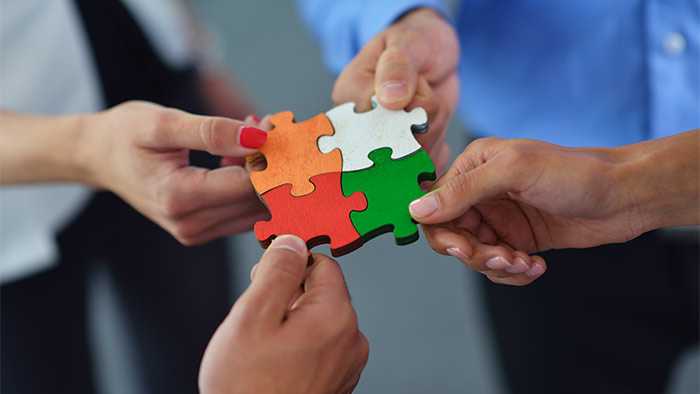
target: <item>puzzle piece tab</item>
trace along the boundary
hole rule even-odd
[[[288,184],[283,185],[264,193],[262,197],[271,213],[272,217],[271,221],[260,221],[255,224],[254,231],[257,238],[266,248],[275,236],[285,234],[294,234],[304,239],[309,248],[325,243],[330,243],[331,251],[334,256],[339,256],[347,253],[362,245],[362,239],[351,223],[350,218],[351,212],[366,209],[367,201],[363,193],[347,193],[348,198],[342,193],[341,184],[341,172],[336,172],[313,176],[310,181],[316,186],[313,193],[299,197],[291,196],[291,190],[292,186]]]
[[[391,148],[381,148],[370,153],[369,157],[374,164],[369,168],[364,170],[342,173],[342,191],[347,195],[359,192],[365,193],[367,200],[367,208],[363,212],[350,212],[350,218],[354,226],[365,241],[385,232],[393,231],[397,245],[410,243],[418,239],[418,232],[417,227],[410,215],[408,208],[409,203],[425,194],[419,186],[419,182],[436,179],[435,168],[429,156],[425,150],[421,149],[410,155],[397,160],[391,160]]]
[[[250,176],[257,193],[262,194],[272,189],[285,184],[291,184],[291,195],[301,196],[314,192],[314,186],[309,179],[315,175],[342,171],[342,165],[341,152],[329,150],[323,153],[318,150],[317,141],[320,136],[333,136],[333,128],[325,114],[320,114],[302,122],[295,124],[292,112],[281,112],[272,116],[270,120],[274,128],[268,132],[267,142],[258,150],[264,155],[267,166],[264,170],[251,172]]]
[[[328,153],[337,148],[342,152],[342,171],[354,171],[368,168],[372,166],[372,161],[368,158],[368,153],[377,149],[387,147],[392,149],[391,159],[398,159],[417,151],[421,147],[414,137],[413,132],[421,132],[427,130],[427,112],[421,108],[416,108],[409,112],[401,110],[389,110],[381,106],[373,96],[374,109],[361,113],[355,113],[355,103],[346,103],[332,109],[326,113],[332,124],[335,132],[332,136],[319,137],[318,146],[321,152]]]

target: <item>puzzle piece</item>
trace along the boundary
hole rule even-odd
[[[333,136],[333,128],[325,114],[320,114],[300,123],[294,123],[293,112],[281,112],[272,116],[270,120],[274,128],[268,132],[267,142],[258,150],[264,155],[267,166],[264,170],[251,172],[250,176],[257,193],[262,194],[280,185],[291,184],[291,196],[301,196],[312,193],[315,186],[309,180],[315,175],[336,172],[340,172],[342,168],[341,154],[339,150],[328,150],[325,155],[318,150],[317,141],[320,136]]]
[[[342,171],[354,171],[368,168],[373,165],[367,154],[379,148],[387,147],[392,149],[392,159],[398,159],[417,151],[421,147],[414,137],[412,132],[424,132],[427,128],[427,112],[422,108],[416,108],[409,112],[401,110],[389,110],[378,104],[375,97],[372,97],[374,108],[368,112],[356,113],[354,103],[346,103],[332,109],[326,113],[336,132],[331,136],[323,136],[318,139],[318,146],[321,152],[328,153],[339,147],[342,154]]]
[[[261,195],[272,215],[272,221],[258,221],[254,226],[255,236],[266,248],[275,236],[285,234],[294,234],[305,240],[309,248],[325,243],[330,243],[331,251],[334,256],[339,256],[355,249],[362,245],[362,239],[351,223],[350,218],[351,211],[364,210],[367,206],[367,201],[363,193],[347,193],[348,197],[343,195],[341,187],[341,173],[337,172],[313,176],[310,181],[316,186],[313,193],[299,197],[295,197],[290,194],[292,186],[288,184],[282,185]]]
[[[381,148],[370,153],[369,157],[374,164],[369,168],[364,170],[342,173],[342,189],[346,196],[360,191],[366,194],[367,202],[367,209],[363,211],[350,213],[351,222],[365,241],[383,233],[393,230],[396,241],[399,245],[410,243],[418,239],[418,231],[415,223],[410,216],[408,208],[409,203],[425,194],[418,184],[423,181],[436,179],[435,168],[429,156],[425,150],[421,149],[410,155],[397,160],[391,160],[391,148]]]

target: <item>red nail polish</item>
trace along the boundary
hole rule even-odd
[[[242,126],[240,130],[240,145],[246,148],[258,149],[266,142],[267,138],[267,133],[264,131],[255,127],[249,126]]]
[[[256,124],[261,122],[261,119],[255,114],[252,114],[248,115]]]

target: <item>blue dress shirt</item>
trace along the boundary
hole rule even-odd
[[[539,139],[570,146],[615,146],[668,135],[694,128],[700,128],[700,0],[587,0],[573,1],[551,0],[465,0],[460,3],[454,19],[462,50],[459,68],[461,83],[460,114],[467,127],[477,134]],[[449,16],[445,6],[438,0],[298,0],[301,14],[321,43],[326,64],[338,73],[371,38],[407,11],[419,7],[432,7]]]

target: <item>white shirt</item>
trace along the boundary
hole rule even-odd
[[[34,114],[53,115],[95,112],[104,107],[98,79],[78,11],[71,0],[0,0],[0,109]],[[60,184],[28,185],[0,188],[0,283],[18,279],[52,266],[57,260],[56,232],[73,218],[90,196],[91,190],[80,185]],[[171,65],[178,66],[190,62],[192,53],[190,42],[187,38],[186,17],[180,3],[167,0],[123,0],[162,58]]]

